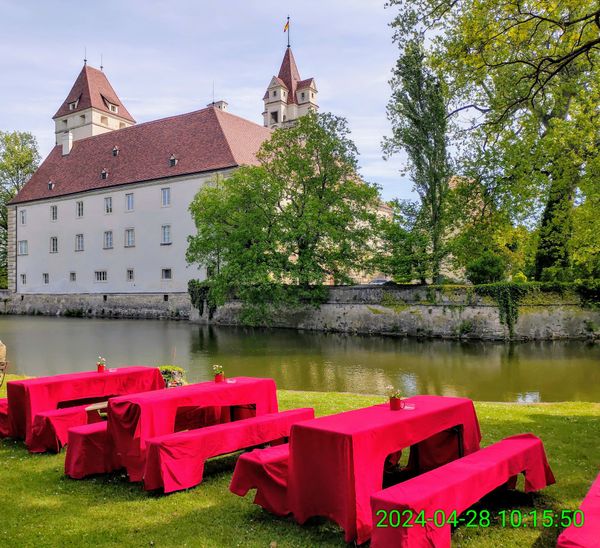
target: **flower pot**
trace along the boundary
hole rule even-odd
[[[400,398],[395,398],[393,397],[389,399],[390,405],[390,409],[393,411],[401,410],[404,406],[404,401]]]
[[[224,373],[218,373],[220,374],[215,374],[214,379],[215,382],[217,383],[224,382],[225,378]]]
[[[105,371],[105,364],[99,363],[97,363],[97,372],[100,373],[104,373]]]

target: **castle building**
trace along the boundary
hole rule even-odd
[[[219,101],[197,111],[138,124],[121,101],[103,72],[86,64],[54,117],[56,144],[48,156],[8,207],[8,264],[9,290],[23,294],[155,293],[163,294],[187,292],[188,280],[206,278],[205,268],[186,263],[187,238],[197,230],[188,208],[198,190],[217,175],[227,176],[240,166],[257,164],[256,155],[262,143],[270,137],[272,128],[290,123],[311,109],[317,109],[314,79],[301,80],[291,49],[287,47],[278,77],[273,78],[265,96],[264,127],[227,112],[227,103]]]

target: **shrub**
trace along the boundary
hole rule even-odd
[[[506,264],[506,260],[501,256],[490,251],[485,251],[476,259],[468,264],[466,268],[466,275],[469,281],[475,285],[499,282],[505,280]]]
[[[526,283],[528,280],[527,276],[522,272],[519,272],[512,277],[512,281],[515,283]]]

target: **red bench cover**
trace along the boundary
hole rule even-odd
[[[48,451],[59,453],[61,449],[68,441],[68,432],[70,428],[77,426],[98,422],[102,420],[97,411],[86,412],[88,404],[78,406],[58,409],[39,413],[35,416],[32,429],[31,441],[28,447],[30,453],[42,453]]]
[[[542,441],[532,434],[522,434],[507,438],[493,445],[419,476],[374,494],[371,499],[373,525],[371,548],[404,547],[421,547],[450,548],[451,525],[436,527],[432,521],[423,526],[416,524],[412,527],[389,527],[376,527],[383,517],[376,512],[384,509],[388,514],[392,510],[412,510],[415,516],[423,510],[427,519],[433,519],[435,511],[441,511],[449,518],[454,510],[459,515],[487,494],[506,483],[514,487],[517,475],[523,472],[525,476],[525,492],[536,491],[556,482],[547,461]]]
[[[121,462],[127,470],[130,481],[142,481],[144,472],[147,440],[155,437],[174,433],[178,410],[197,407],[224,407],[256,404],[256,416],[277,411],[276,385],[272,379],[238,377],[221,383],[207,382],[178,387],[163,391],[148,392],[113,398],[109,401],[108,414],[108,428]]]
[[[57,409],[62,403],[90,398],[95,399],[117,395],[133,393],[164,388],[164,381],[158,368],[143,366],[128,366],[100,373],[93,371],[74,373],[12,381],[7,383],[11,437],[25,439],[26,445],[30,445],[33,422],[36,415],[41,412]]]
[[[254,503],[259,505],[266,510],[277,515],[283,516],[290,513],[287,503],[287,493],[289,450],[289,443],[263,449],[256,449],[248,453],[242,454],[238,459],[230,485],[230,491],[242,497],[246,495],[250,489],[256,489]]]
[[[587,548],[600,545],[600,474],[599,474],[590,489],[580,507],[584,517],[584,522],[583,527],[576,527],[572,525],[563,531],[558,539],[557,548]]]
[[[290,438],[290,471],[288,495],[289,506],[298,523],[303,523],[312,516],[329,517],[344,529],[346,543],[356,539],[360,545],[371,537],[370,496],[381,489],[385,459],[390,455],[418,443],[419,448],[419,461],[421,470],[444,464],[458,457],[458,442],[456,434],[450,435],[445,431],[456,426],[462,427],[464,455],[479,450],[480,431],[473,402],[465,398],[430,396],[415,396],[404,401],[411,407],[398,411],[391,411],[388,403],[318,418],[293,426]]]
[[[8,437],[10,433],[10,425],[8,413],[8,401],[5,397],[5,399],[0,399],[0,438]]]
[[[81,479],[87,476],[111,472],[120,468],[113,445],[107,430],[107,423],[104,421],[71,428],[68,433],[68,444],[65,462],[65,475],[75,479]]]
[[[314,418],[314,409],[305,408],[264,415],[256,417],[172,434],[151,439],[147,443],[147,454],[144,478],[144,489],[149,490],[164,488],[165,493],[190,488],[202,482],[205,461],[209,458],[288,437],[292,425],[300,421]]]

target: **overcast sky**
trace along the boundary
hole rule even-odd
[[[347,118],[360,153],[360,164],[365,178],[382,186],[384,198],[410,197],[412,184],[400,174],[403,164],[401,157],[384,162],[379,143],[390,127],[385,115],[385,106],[390,94],[388,82],[397,54],[388,24],[395,12],[383,7],[385,0],[306,0],[302,2],[225,0],[218,2],[198,0],[106,0],[94,2],[70,1],[0,0],[0,130],[30,131],[37,137],[42,155],[47,155],[54,143],[54,128],[51,118],[65,98],[82,66],[85,48],[89,64],[98,68],[103,53],[104,69],[117,94],[137,121],[142,122],[202,108],[212,100],[213,80],[216,99],[226,99],[230,112],[262,124],[263,94],[272,76],[277,73],[285,50],[286,38],[283,29],[287,14],[291,16],[291,44],[302,78],[314,77],[318,86],[320,111],[329,111]]]

